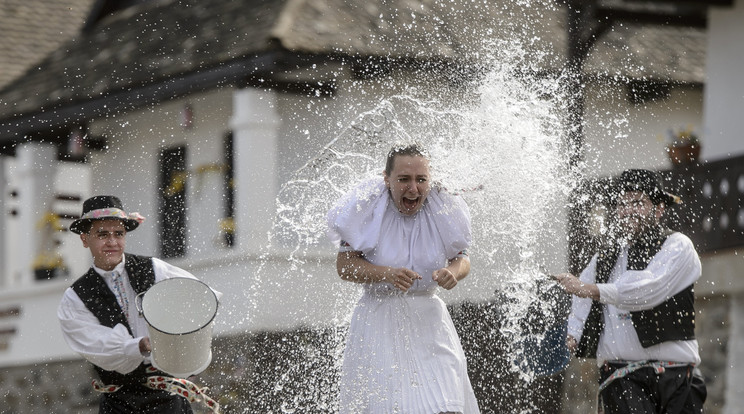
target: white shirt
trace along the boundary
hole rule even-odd
[[[124,278],[124,285],[129,304],[127,319],[134,335],[130,335],[125,325],[118,324],[112,329],[100,324],[97,318],[90,312],[76,293],[71,287],[66,289],[58,309],[57,314],[64,338],[72,350],[80,354],[90,362],[108,371],[114,371],[124,374],[131,372],[143,362],[150,363],[150,358],[142,355],[139,350],[139,341],[148,334],[147,322],[137,311],[135,304],[136,293],[129,282],[124,260],[113,269]],[[156,283],[162,280],[178,277],[197,279],[190,273],[156,258],[152,258]],[[102,277],[111,291],[115,292],[112,273],[93,266],[94,270]],[[215,292],[220,297],[221,293]]]
[[[652,259],[645,270],[627,270],[628,256],[628,246],[623,248],[611,273],[608,282],[597,284],[600,294],[600,302],[604,305],[603,312],[605,327],[601,334],[597,352],[597,362],[600,366],[606,361],[627,361],[656,360],[700,364],[700,359],[697,340],[675,341],[668,341],[646,348],[642,347],[630,318],[630,312],[651,309],[659,305],[697,281],[701,275],[701,264],[690,238],[680,233],[673,233],[666,240],[661,249]],[[572,300],[572,310],[569,317],[568,334],[580,341],[584,325],[590,311],[592,300],[588,298],[579,298],[574,296]],[[585,283],[595,283],[597,254],[580,275],[580,280]]]

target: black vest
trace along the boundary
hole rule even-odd
[[[694,292],[692,284],[674,296],[652,309],[634,312],[630,312],[632,322],[641,343],[642,347],[646,348],[666,341],[689,340],[694,339]],[[592,301],[590,312],[585,323],[582,337],[576,352],[577,357],[595,358],[600,336],[604,328],[603,305],[598,301]],[[660,250],[664,242],[672,232],[656,229],[642,241],[638,242],[629,248],[627,270],[642,270],[646,268],[652,259]],[[602,250],[598,255],[595,283],[606,283],[620,253],[618,246]]]
[[[91,267],[88,272],[73,283],[72,288],[84,303],[86,307],[99,321],[101,325],[112,328],[118,324],[124,325],[132,335],[132,330],[113,293],[108,287],[103,278]],[[125,267],[131,284],[137,294],[147,291],[155,282],[155,276],[152,262],[152,258],[134,255],[126,253]],[[147,366],[143,362],[138,368],[127,374],[121,374],[117,372],[105,370],[95,365],[94,366],[101,380],[106,384],[118,385],[133,384],[144,384],[148,375],[168,375],[161,373],[145,373]]]

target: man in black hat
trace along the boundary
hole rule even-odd
[[[702,413],[707,392],[697,366],[701,361],[694,333],[694,284],[701,275],[701,263],[692,242],[683,234],[663,229],[661,220],[668,206],[679,202],[679,198],[664,191],[657,173],[646,170],[626,170],[617,181],[616,212],[618,240],[596,254],[578,278],[570,274],[556,275],[556,279],[573,297],[572,310],[569,318],[567,347],[579,357],[596,358],[600,371],[600,407],[606,414],[621,413]]]
[[[70,231],[80,235],[83,244],[92,254],[93,266],[69,288],[65,292],[58,309],[58,316],[64,337],[69,346],[93,364],[100,378],[93,387],[101,393],[100,413],[129,413],[133,414],[192,413],[189,401],[183,397],[164,390],[145,387],[149,377],[168,375],[154,369],[150,362],[150,344],[146,321],[136,310],[135,298],[138,293],[144,292],[155,283],[168,278],[181,277],[196,279],[193,275],[156,258],[133,255],[125,252],[127,233],[136,229],[144,218],[137,213],[126,214],[120,200],[113,196],[96,196],[84,201],[82,216],[71,224]]]

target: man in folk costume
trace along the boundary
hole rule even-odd
[[[158,259],[125,253],[126,235],[137,228],[144,218],[137,213],[126,214],[118,197],[112,196],[96,196],[84,201],[82,216],[71,224],[70,231],[80,235],[84,247],[90,249],[94,265],[65,292],[58,308],[58,315],[64,338],[70,347],[94,365],[101,380],[93,382],[96,390],[101,392],[99,413],[164,414],[184,414],[193,412],[188,398],[201,390],[182,390],[175,394],[172,385],[152,384],[152,378],[170,378],[152,367],[150,357],[151,348],[146,321],[137,311],[135,301],[137,294],[144,292],[155,283],[165,279],[178,277],[196,279],[192,274]]]
[[[599,410],[605,413],[702,413],[707,391],[698,367],[701,361],[694,333],[694,284],[701,275],[701,263],[691,240],[683,234],[664,229],[660,222],[667,206],[679,202],[679,198],[664,191],[657,173],[646,170],[627,170],[621,174],[617,184],[616,216],[620,241],[600,250],[577,278],[569,273],[556,276],[557,281],[573,296],[566,346],[579,357],[596,358],[600,373]]]

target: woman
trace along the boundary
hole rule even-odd
[[[337,271],[342,279],[363,284],[364,292],[353,313],[343,361],[340,389],[340,408],[342,413],[400,413],[423,414],[454,413],[472,414],[479,411],[467,373],[466,361],[460,342],[445,304],[436,294],[439,286],[451,290],[469,273],[470,263],[465,251],[470,241],[470,221],[468,209],[462,200],[431,184],[429,161],[423,149],[415,144],[393,148],[389,153],[383,178],[360,184],[328,213],[331,237],[341,245],[337,260]]]

